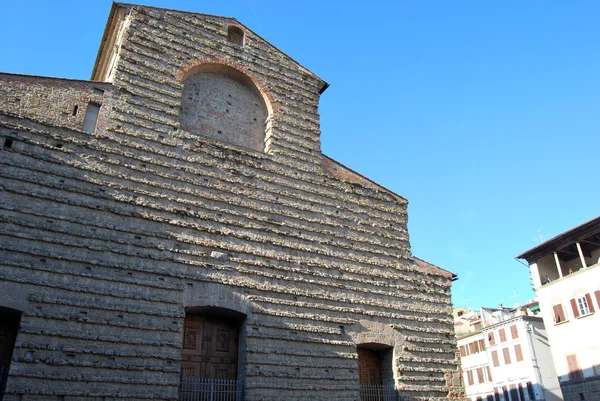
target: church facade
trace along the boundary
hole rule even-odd
[[[321,153],[318,101],[328,84],[234,19],[157,8],[114,3],[90,82],[0,73],[0,399],[7,400],[287,400],[376,400],[445,399],[461,391],[451,385],[457,366],[450,291],[454,274],[412,257],[407,229],[407,201]]]

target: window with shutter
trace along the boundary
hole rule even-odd
[[[592,300],[591,296],[589,293],[585,295],[585,298],[587,302],[589,308],[589,312],[591,313],[594,313],[595,311]]]
[[[490,332],[488,335],[488,339],[489,343],[491,346],[496,344],[495,339],[494,332]]]
[[[510,328],[512,339],[517,339],[518,337],[518,330],[516,325],[511,325]]]
[[[498,330],[500,331],[499,332],[500,342],[505,342],[506,340],[506,335],[505,330],[506,329],[502,328]]]
[[[486,366],[487,376],[487,381],[492,381],[492,377],[490,368],[488,367],[490,366]]]
[[[468,385],[473,385],[474,383],[473,376],[473,372],[474,371],[471,370],[467,371]]]
[[[597,305],[600,309],[600,289],[599,291],[595,291],[595,296],[597,304]]]
[[[514,348],[515,349],[516,361],[523,361],[524,357],[523,359],[522,349],[520,344],[516,344]]]
[[[485,349],[485,344],[484,340],[479,340],[479,345],[480,351],[484,351],[486,348]]]
[[[465,357],[466,356],[466,352],[465,347],[463,344],[459,349],[460,349],[460,353],[461,357]]]
[[[496,350],[495,350],[491,352],[493,365],[494,367],[498,367],[499,365],[499,361],[498,354]]]
[[[507,365],[511,363],[510,352],[509,353],[509,348],[505,348],[502,350],[505,364],[507,364]]]
[[[558,304],[553,306],[554,318],[554,322],[557,324],[566,321],[566,320],[562,304]]]
[[[575,318],[578,318],[580,315],[577,305],[576,301],[575,299],[571,299],[570,302],[574,315]]]
[[[483,383],[484,381],[484,377],[483,368],[477,368],[477,375],[478,383]]]

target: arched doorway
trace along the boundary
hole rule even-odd
[[[242,400],[243,382],[238,379],[240,338],[240,330],[245,316],[241,313],[221,308],[207,307],[186,309],[183,332],[181,358],[181,379],[179,400],[210,400],[217,401],[234,400]]]

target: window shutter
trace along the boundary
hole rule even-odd
[[[486,366],[487,373],[488,379],[488,381],[492,381],[492,377],[490,367],[488,366]]]
[[[595,296],[597,303],[597,304],[600,309],[600,289],[599,291],[595,291]]]
[[[567,360],[569,371],[569,378],[572,380],[581,380],[582,378],[582,373],[580,369],[576,354],[572,354],[574,355],[567,355]]]
[[[505,364],[507,365],[511,363],[510,353],[508,348],[504,348],[503,351],[503,355]]]
[[[483,383],[484,381],[483,368],[477,368],[477,373],[478,383]]]
[[[463,344],[461,347],[460,345],[460,353],[461,357],[465,357],[466,356],[465,347]]]
[[[555,323],[560,323],[566,320],[562,306],[562,304],[558,304],[553,306],[554,315],[554,319]]]
[[[491,352],[493,364],[494,367],[498,367],[499,365],[499,361],[498,354],[496,350],[495,350]]]
[[[521,345],[520,344],[516,344],[515,347],[516,360],[519,361],[523,361],[523,357]]]
[[[499,329],[500,342],[505,342],[506,340],[506,334],[504,328],[500,328],[502,329]]]
[[[488,335],[488,338],[490,345],[495,345],[495,339],[494,332],[490,332]]]
[[[580,315],[579,310],[577,306],[577,303],[575,299],[571,299],[570,301],[574,315],[575,318],[578,318]]]
[[[473,376],[473,371],[471,370],[470,369],[467,373],[468,380],[468,384],[471,385],[475,384],[474,383]]]
[[[514,339],[518,338],[518,330],[516,325],[511,325],[510,327],[512,339]]]
[[[585,295],[585,297],[587,301],[590,313],[594,313],[594,308],[590,294],[589,293]]]

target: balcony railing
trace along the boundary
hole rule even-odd
[[[360,384],[360,401],[397,401],[397,393],[393,385],[370,385]]]
[[[243,401],[243,383],[239,380],[217,379],[207,378],[183,377],[180,379],[179,396],[179,401]]]

